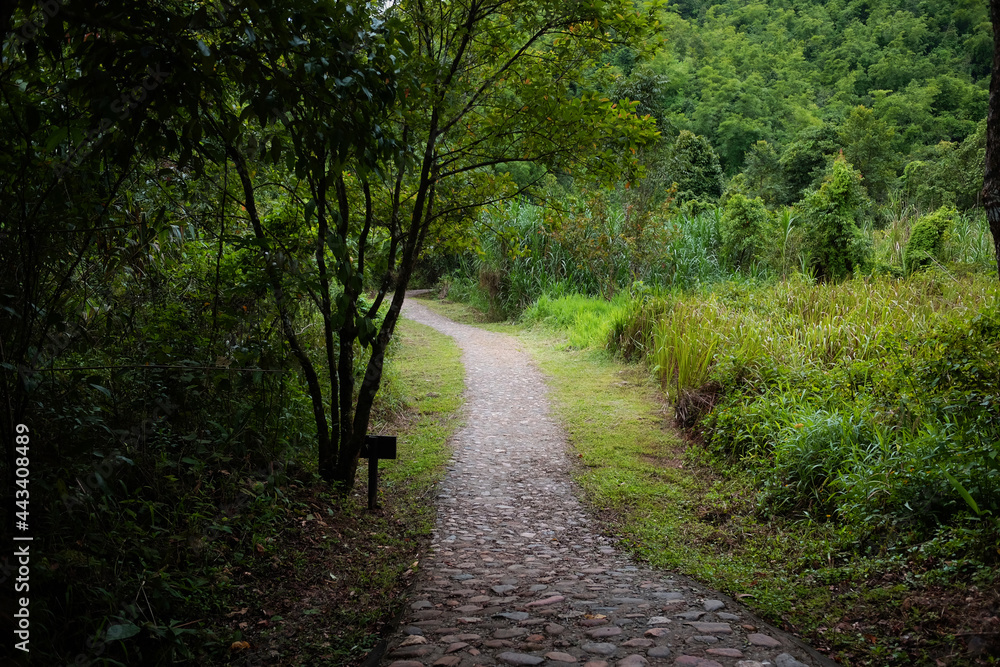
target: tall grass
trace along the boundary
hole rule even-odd
[[[638,318],[644,307],[661,313],[652,326],[648,359],[674,403],[678,422],[685,426],[700,424],[701,433],[717,452],[742,461],[760,476],[762,508],[770,512],[802,513],[874,526],[908,527],[916,534],[969,509],[986,528],[1000,507],[1000,290],[993,277],[980,274],[960,279],[942,271],[927,271],[903,280],[881,278],[820,285],[800,276],[778,284],[758,287],[729,283],[706,292],[645,301],[643,308],[618,311]]]
[[[980,211],[971,211],[962,214],[957,222],[950,230],[946,238],[942,254],[944,261],[979,267],[991,272],[995,264],[995,249],[989,225],[984,212]]]
[[[485,211],[477,224],[477,252],[461,260],[461,271],[445,279],[450,297],[469,302],[494,319],[514,318],[544,293],[557,296],[572,293],[610,297],[632,290],[634,283],[670,288],[689,289],[731,278],[731,271],[720,262],[718,251],[721,211],[710,211],[695,215],[678,213],[672,218],[653,218],[637,228],[628,207],[614,202],[591,203],[576,210],[573,216],[553,217],[541,207],[514,200]]]
[[[651,364],[665,374],[681,378],[678,390],[697,390],[712,367],[727,363],[748,378],[766,375],[766,371],[777,367],[803,367],[825,369],[848,362],[882,359],[887,353],[887,337],[901,332],[918,336],[944,320],[996,302],[999,291],[993,279],[982,276],[961,280],[926,271],[902,282],[884,277],[833,284],[816,284],[801,275],[759,290],[731,284],[706,293],[680,297],[654,328]],[[704,356],[689,350],[716,350],[706,369]]]
[[[657,282],[660,286],[687,289],[724,280],[731,276],[731,272],[720,259],[719,250],[721,246],[720,228],[722,209],[716,209],[696,215],[680,214],[671,221],[676,232],[667,247],[664,259],[665,269],[662,281]]]
[[[983,211],[974,209],[960,214],[945,236],[944,244],[937,263],[956,268],[978,270],[990,272],[995,265],[995,254],[988,222]],[[874,221],[869,221],[864,230],[869,237],[873,250],[874,268],[881,271],[887,269],[901,275],[904,268],[904,254],[913,224],[921,217],[915,209],[900,205],[895,208],[887,208],[883,215],[887,222],[882,229],[875,228]]]

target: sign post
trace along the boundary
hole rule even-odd
[[[363,458],[368,458],[368,509],[373,511],[376,507],[378,474],[378,459],[396,459],[396,436],[365,435],[365,444],[360,455]]]

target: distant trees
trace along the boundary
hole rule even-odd
[[[662,97],[664,125],[672,134],[683,129],[705,137],[715,149],[727,178],[760,166],[748,163],[759,141],[767,142],[778,156],[783,182],[764,182],[769,192],[755,191],[770,204],[782,189],[781,205],[795,202],[826,173],[830,159],[843,149],[848,160],[863,174],[870,196],[881,203],[897,185],[907,163],[929,159],[928,149],[946,141],[957,146],[973,134],[986,113],[989,60],[985,43],[992,43],[985,3],[971,1],[912,3],[893,1],[879,3],[802,1],[793,3],[720,0],[710,3],[671,4],[664,18],[666,44],[648,63],[638,62],[636,69],[648,67],[667,78]]]
[[[705,137],[696,135],[686,130],[682,130],[674,142],[667,165],[667,169],[671,179],[677,184],[677,197],[679,201],[702,200],[713,200],[718,198],[722,191],[722,171],[718,156],[710,143]]]
[[[869,194],[874,198],[881,200],[886,196],[891,183],[895,179],[897,157],[893,148],[894,129],[878,118],[873,110],[863,106],[857,106],[848,112],[840,128],[839,137],[846,158],[863,176]]]

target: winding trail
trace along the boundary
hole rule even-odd
[[[705,667],[813,666],[834,664],[785,633],[763,623],[738,603],[683,576],[635,564],[606,538],[590,528],[593,522],[580,501],[568,472],[571,466],[565,433],[550,416],[544,379],[516,339],[454,322],[408,298],[403,315],[453,337],[461,347],[466,371],[466,425],[452,437],[453,459],[438,494],[438,516],[430,551],[425,557],[400,628],[390,640],[382,663],[394,667],[472,667],[476,665],[547,665],[563,667],[577,662],[584,667],[641,667],[652,664]]]

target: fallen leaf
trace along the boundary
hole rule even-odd
[[[245,650],[250,648],[250,644],[245,641],[236,641],[231,644],[231,650],[236,651],[240,651]]]

